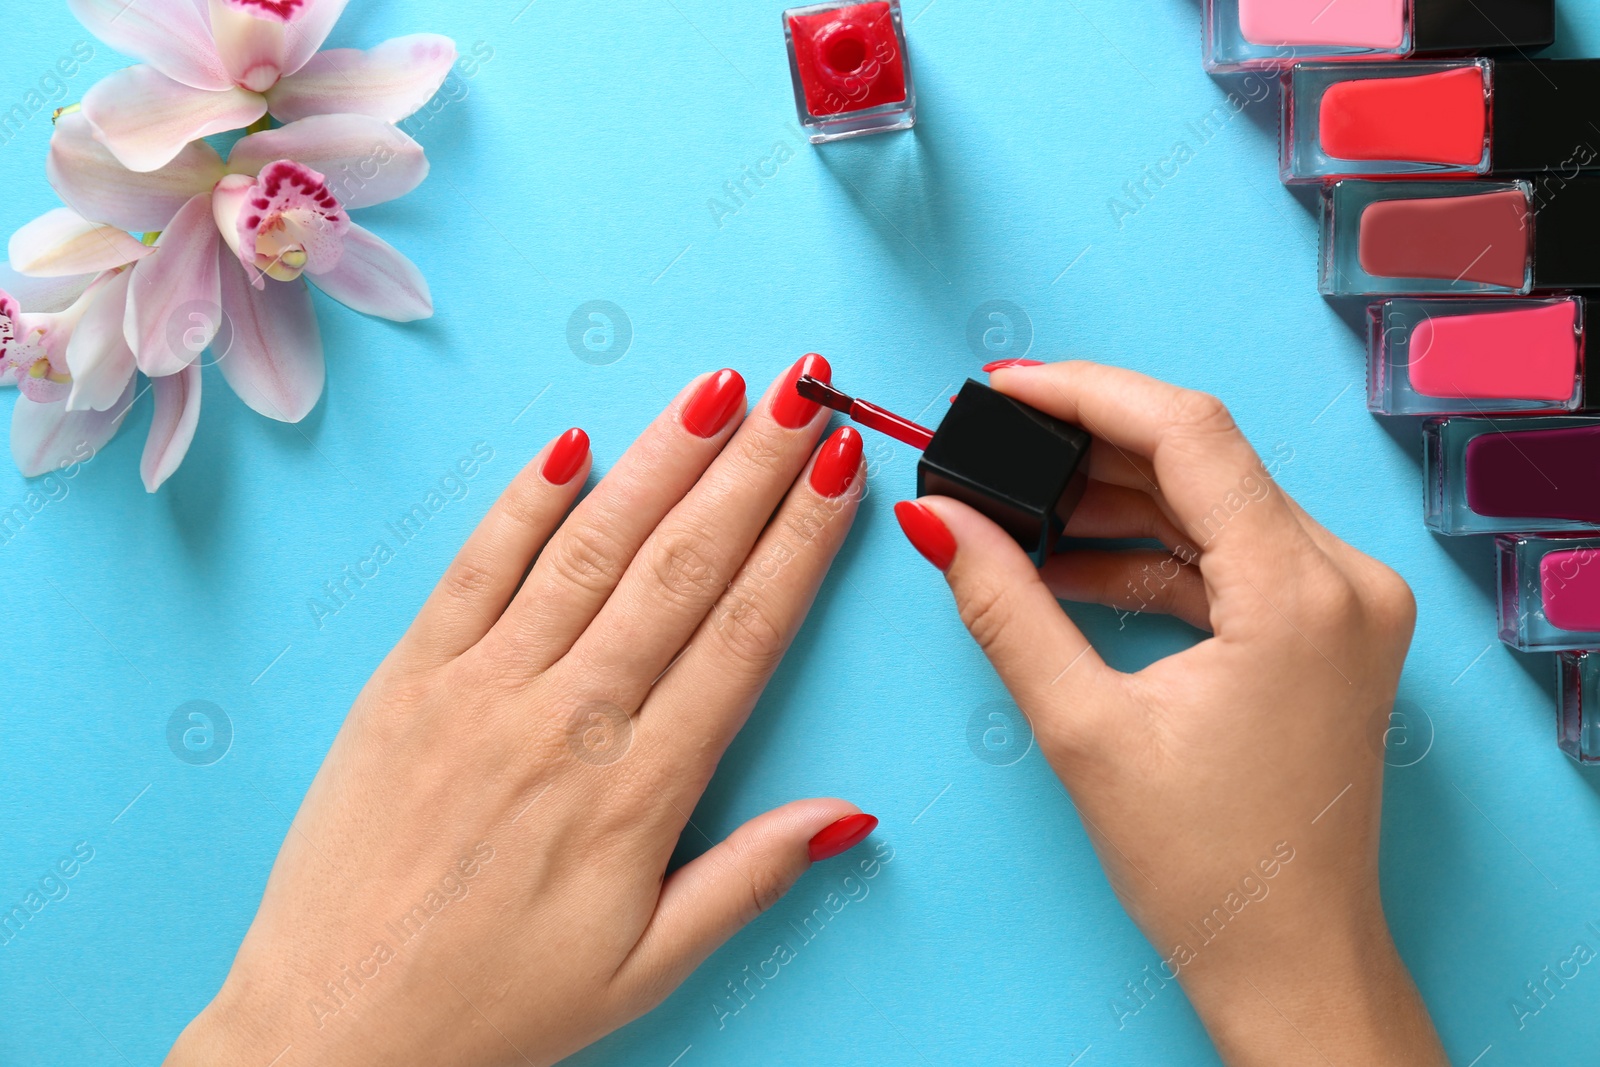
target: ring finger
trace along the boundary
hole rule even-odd
[[[666,670],[727,587],[806,462],[826,421],[819,406],[794,395],[792,384],[800,363],[770,388],[767,396],[700,480],[645,541],[613,593],[569,653],[566,661],[589,679],[599,679],[613,701],[624,707],[638,707],[652,683]],[[807,373],[826,380],[832,373],[821,357],[807,357],[813,364]]]

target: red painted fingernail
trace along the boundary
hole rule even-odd
[[[866,814],[855,814],[839,820],[820,831],[809,841],[809,851],[811,862],[818,862],[832,858],[846,852],[868,837],[879,824],[879,820],[874,816]]]
[[[1021,358],[1015,358],[991,362],[982,368],[984,372],[989,373],[1003,369],[1040,366],[1044,365],[1041,361]]]
[[[831,366],[823,356],[814,353],[803,356],[784,377],[773,400],[771,411],[774,419],[781,425],[790,429],[799,429],[808,425],[821,406],[801,396],[796,390],[796,381],[804,375],[825,382],[831,382]]]
[[[744,379],[735,370],[725,369],[715,373],[702,384],[682,412],[682,422],[686,429],[697,437],[708,439],[717,435],[743,407],[746,389]]]
[[[841,427],[830,436],[820,449],[810,476],[810,484],[819,495],[830,499],[839,497],[847,491],[854,482],[860,465],[863,451],[863,441],[860,433],[849,427]]]
[[[553,444],[542,468],[542,475],[551,485],[561,486],[567,484],[578,473],[590,451],[590,440],[583,429],[574,428],[561,435]]]
[[[926,559],[942,572],[947,571],[952,564],[957,550],[957,543],[946,525],[930,510],[920,503],[909,501],[903,501],[896,504],[894,509],[897,520],[909,541]]]

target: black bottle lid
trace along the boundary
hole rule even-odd
[[[1543,174],[1532,179],[1534,212],[1534,288],[1540,290],[1600,290],[1600,221],[1600,176],[1569,178],[1555,174]]]
[[[1522,52],[1536,51],[1550,46],[1555,40],[1556,0],[1413,0],[1413,53],[1419,55],[1464,55],[1503,50]]]
[[[1600,60],[1496,60],[1492,75],[1494,132],[1491,145],[1494,173],[1531,174],[1548,171],[1571,178],[1580,170],[1600,166]]]
[[[943,495],[962,501],[989,517],[1014,537],[1039,565],[1054,547],[1087,485],[1087,459],[1091,438],[1084,430],[1048,415],[974,380],[966,381],[918,464],[918,495]]]

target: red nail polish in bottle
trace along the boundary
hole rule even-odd
[[[871,0],[867,2],[829,2],[784,11],[783,19],[800,121],[814,144],[855,136],[910,128],[915,122],[915,98],[898,0]]]

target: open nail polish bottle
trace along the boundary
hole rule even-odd
[[[1505,419],[1450,417],[1428,419],[1423,426],[1424,445],[1425,523],[1440,534],[1600,532],[1600,417],[1554,416]]]
[[[1319,289],[1327,296],[1523,295],[1535,290],[1558,291],[1600,288],[1600,177],[1552,177],[1533,182],[1340,180],[1324,194]]]
[[[1583,764],[1600,763],[1600,651],[1563,652],[1558,658],[1558,744],[1571,759]]]
[[[971,379],[965,383],[937,430],[930,430],[871,403],[854,398],[817,379],[801,377],[795,387],[807,399],[848,415],[851,419],[923,451],[918,464],[917,496],[942,495],[967,503],[1007,531],[1041,566],[1053,549],[1087,485],[1087,458],[1091,440],[1088,433]]]
[[[843,138],[910,128],[915,123],[915,94],[898,0],[869,0],[865,2],[830,2],[787,10],[782,14],[799,119],[814,144]]]
[[[1375,413],[1401,415],[1566,413],[1582,407],[1586,337],[1585,301],[1575,296],[1550,299],[1451,300],[1447,299],[1399,299],[1373,304],[1369,309],[1368,408]]]
[[[1267,0],[1204,0],[1204,57],[1208,72],[1282,68],[1300,60],[1364,60],[1426,56],[1468,55],[1497,51],[1524,53],[1541,50],[1555,42],[1556,0]]]
[[[1499,583],[1499,636],[1503,642],[1521,651],[1536,652],[1585,650],[1600,647],[1600,537],[1562,537],[1502,536],[1496,539]]]
[[[1285,76],[1281,128],[1281,172],[1286,184],[1311,183],[1350,177],[1429,177],[1544,174],[1571,180],[1581,171],[1600,169],[1600,134],[1600,60],[1509,61],[1470,59],[1450,62],[1379,64],[1299,64]]]

